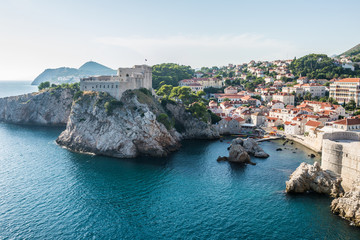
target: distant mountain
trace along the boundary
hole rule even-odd
[[[48,81],[51,83],[59,84],[64,83],[68,83],[79,82],[80,78],[94,75],[115,75],[117,70],[114,70],[98,63],[91,61],[84,63],[79,69],[74,68],[62,67],[54,69],[47,69],[43,72],[37,77],[35,79],[32,83],[32,85],[38,85],[43,82]]]
[[[360,44],[357,45],[341,54],[340,53],[340,57],[341,55],[350,56],[354,56],[360,54]]]

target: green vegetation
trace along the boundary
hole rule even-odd
[[[104,104],[105,110],[105,112],[109,115],[110,115],[114,112],[113,111],[115,108],[123,106],[123,103],[114,99],[113,99],[109,101],[108,101]]]
[[[76,91],[80,91],[80,84],[78,83],[74,83],[70,84],[66,83],[58,85],[54,84],[51,84],[50,86],[50,82],[46,81],[48,82],[42,82],[38,87],[39,90],[48,89],[72,89]]]
[[[163,124],[168,130],[172,128],[173,124],[171,123],[167,114],[166,113],[162,113],[158,115],[156,119],[157,119],[157,121]]]
[[[48,81],[44,82],[43,82],[38,85],[38,90],[40,90],[45,89],[50,87],[50,82]]]
[[[205,122],[207,122],[209,117],[209,112],[207,110],[206,105],[202,104],[204,103],[195,102],[186,109],[191,112],[193,116]]]
[[[338,77],[344,78],[349,77],[360,76],[360,70],[352,71],[349,69],[343,69],[342,67],[335,64],[333,59],[329,58],[326,54],[310,54],[298,59],[294,59],[294,60],[290,65],[290,69],[296,77],[301,77],[299,76],[306,77],[313,79],[325,79],[340,78]]]
[[[138,90],[145,94],[149,96],[152,96],[152,92],[148,89],[144,88],[141,88]]]
[[[356,102],[352,99],[346,104],[345,104],[344,108],[348,111],[354,111],[356,108]]]
[[[77,91],[74,95],[74,100],[76,100],[80,98],[83,94],[83,91],[79,91],[81,90]]]
[[[152,74],[153,88],[158,90],[161,86],[166,84],[174,86],[178,86],[178,83],[180,80],[192,78],[193,76],[195,71],[189,66],[180,65],[172,63],[165,63],[161,64],[155,65],[152,68]]]
[[[211,119],[211,123],[214,124],[219,123],[217,122],[221,121],[222,118],[219,116],[215,114],[210,110],[207,111],[209,112]]]
[[[360,44],[357,45],[352,48],[341,54],[339,55],[351,56],[355,56],[360,54]]]

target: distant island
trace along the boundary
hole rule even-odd
[[[34,85],[39,85],[40,83],[48,81],[48,82],[56,84],[71,83],[79,82],[81,77],[85,77],[97,75],[115,75],[117,71],[93,61],[89,61],[82,65],[79,69],[66,67],[62,67],[53,69],[47,69],[40,74],[31,84]]]

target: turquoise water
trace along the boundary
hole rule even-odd
[[[22,126],[0,123],[0,239],[248,239],[360,239],[360,229],[349,226],[348,222],[332,214],[329,208],[331,200],[327,197],[315,194],[293,195],[284,194],[285,182],[290,174],[302,161],[313,162],[307,155],[312,152],[295,144],[280,152],[274,151],[278,147],[282,147],[281,142],[264,142],[260,145],[271,155],[268,159],[251,159],[258,164],[254,166],[241,166],[215,160],[220,155],[226,155],[229,141],[185,141],[180,151],[165,159],[154,159],[144,158],[123,160],[105,157],[83,155],[70,152],[57,146],[54,141],[63,129],[53,128]]]
[[[13,96],[19,95],[27,93],[35,92],[39,89],[37,88],[39,87],[31,85],[31,82],[33,81],[0,81],[0,98],[4,97]]]

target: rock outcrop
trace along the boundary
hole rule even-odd
[[[38,92],[11,97],[0,98],[0,121],[18,124],[29,124],[51,126],[49,125],[58,126],[65,126],[68,119],[75,91],[72,89],[67,89],[62,88],[58,89],[50,89]]]
[[[341,186],[341,178],[336,175],[330,171],[322,170],[319,163],[315,161],[314,165],[308,164],[304,162],[291,174],[289,181],[286,182],[286,192],[291,193],[301,193],[309,191],[326,194],[332,197],[337,197],[343,195],[343,190]]]
[[[360,178],[356,178],[358,179],[354,182],[352,189],[347,192],[341,197],[334,199],[331,204],[331,211],[336,214],[350,221],[356,226],[360,227]]]
[[[265,153],[264,151],[258,144],[255,139],[250,138],[248,138],[244,141],[243,146],[244,148],[247,153],[256,157],[261,158],[265,158],[269,157],[269,154]]]
[[[86,93],[76,101],[74,102],[66,129],[56,140],[58,144],[74,151],[83,152],[122,158],[130,158],[142,155],[160,157],[167,156],[170,152],[180,149],[180,140],[184,137],[173,128],[171,122],[176,121],[182,121],[175,114],[173,115],[149,94],[147,94],[139,90],[127,90],[122,96],[121,101],[117,101],[105,93],[90,92]],[[209,132],[204,134],[189,128],[205,129],[210,129],[209,125],[198,120],[191,115],[187,117],[184,127],[185,136],[188,137],[187,133],[192,133],[191,138],[212,138],[216,137],[216,133]],[[184,110],[178,107],[179,112]]]
[[[228,150],[229,150],[229,157],[220,157],[219,156],[218,161],[226,161],[238,163],[243,163],[255,165],[255,163],[251,162],[250,158],[250,154],[256,157],[268,157],[269,155],[263,151],[263,150],[254,139],[248,138],[244,140],[240,138],[235,138],[237,139],[232,140],[231,144]]]
[[[173,116],[178,126],[179,124],[181,129],[178,129],[183,139],[219,139],[220,135],[217,129],[210,124],[204,122],[198,119],[193,117],[191,113],[187,111],[181,104],[175,104],[167,103],[165,107],[168,112]]]

